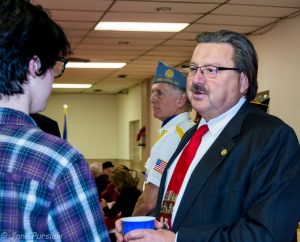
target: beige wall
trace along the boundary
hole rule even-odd
[[[299,140],[300,138],[300,77],[299,73],[300,69],[300,16],[280,22],[276,25],[268,32],[262,35],[256,36],[250,36],[257,50],[259,58],[259,81],[260,91],[266,90],[270,90],[270,113],[279,117],[291,126],[296,132]]]
[[[117,132],[117,159],[130,159],[129,148],[129,125],[130,121],[141,120],[141,85],[137,85],[129,90],[128,94],[124,94],[116,95],[117,107],[117,124],[116,128]]]
[[[79,150],[87,159],[92,160],[98,159],[101,160],[106,159],[129,160],[129,121],[141,120],[141,85],[137,85],[129,90],[128,94],[109,95],[91,94],[52,94],[49,100],[47,109],[42,113],[58,121],[61,133],[63,132],[63,105],[66,104],[69,106],[68,111],[68,141]]]
[[[104,159],[109,158],[118,158],[117,148],[116,144],[117,140],[117,133],[116,129],[117,125],[117,101],[115,95],[73,94],[52,94],[49,100],[47,108],[43,113],[48,116],[56,120],[59,124],[61,134],[63,131],[63,105],[68,103],[68,141],[83,153],[87,159],[95,159],[100,158]]]

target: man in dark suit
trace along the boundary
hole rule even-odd
[[[279,119],[266,113],[250,103],[255,97],[257,90],[257,57],[254,47],[246,37],[238,33],[229,31],[201,32],[196,38],[198,43],[192,57],[190,65],[186,66],[188,77],[187,92],[193,107],[202,117],[200,121],[186,133],[167,166],[163,175],[158,197],[157,215],[162,222],[166,222],[170,230],[163,229],[163,224],[156,221],[156,230],[135,230],[125,235],[125,241],[143,241],[212,242],[290,242],[294,240],[298,221],[300,217],[300,146],[295,133],[289,126]],[[191,159],[190,164],[184,172],[184,166],[188,161],[185,150],[189,149],[202,125],[207,131],[199,140],[203,139],[200,146],[196,148],[195,154]],[[119,241],[123,241],[121,224],[118,220],[116,234]],[[183,177],[180,182],[174,182],[174,177]],[[170,187],[179,188],[177,192],[172,191]]]

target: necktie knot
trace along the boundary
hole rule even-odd
[[[192,138],[193,140],[193,138],[200,139],[198,138],[202,139],[203,135],[208,131],[208,127],[207,125],[203,125],[199,127],[194,134]]]
[[[204,125],[201,125],[196,131],[191,138],[190,142],[193,143],[191,142],[196,142],[198,143],[200,138],[200,141],[207,131],[208,131],[208,127],[205,123]]]

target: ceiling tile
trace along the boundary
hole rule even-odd
[[[230,4],[234,3],[235,4],[242,4],[253,5],[268,6],[285,7],[296,7],[300,8],[300,1],[298,0],[233,0],[229,1]]]
[[[141,22],[164,22],[169,23],[173,22],[178,23],[187,23],[192,22],[198,19],[201,14],[175,14],[169,13],[171,14],[161,13],[139,13],[141,12],[135,13],[128,12],[120,13],[113,12],[105,15],[101,21],[110,21]]]
[[[278,18],[270,17],[261,17],[241,16],[234,16],[226,15],[214,14],[210,14],[196,22],[199,23],[216,24],[231,25],[236,25],[238,22],[238,25],[259,26],[263,26],[275,21],[279,19]]]
[[[297,11],[297,9],[292,8],[276,7],[262,6],[240,5],[227,4],[222,6],[214,11],[212,12],[215,14],[233,15],[244,16],[252,16],[271,17],[280,18],[293,13]]]
[[[80,10],[103,11],[107,9],[111,4],[114,1],[110,0],[100,0],[102,1],[96,0],[84,0],[86,1],[78,0],[62,0],[64,1],[58,0],[32,0],[30,1],[34,4],[39,4],[48,9],[53,9],[74,10]]]
[[[170,15],[168,14],[179,13],[195,13],[200,14],[208,12],[218,6],[218,4],[214,3],[192,3],[186,4],[186,2],[167,2],[169,3],[163,2],[150,2],[140,1],[136,2],[130,1],[117,1],[112,7],[110,10],[112,12],[125,12],[129,10],[129,12],[142,13],[153,13],[157,14],[157,16],[165,14]],[[169,7],[171,8],[170,12],[162,13],[164,12],[158,12],[156,9],[160,7]]]
[[[231,25],[219,24],[218,24],[194,24],[185,31],[189,32],[190,31],[194,34],[193,39],[195,38],[196,34],[193,33],[196,33],[204,31],[216,31],[221,29],[225,29],[242,33],[248,33],[255,30],[257,28],[253,26]],[[178,37],[177,35],[176,37]],[[180,35],[179,36],[180,38]]]
[[[82,11],[84,10],[79,11],[75,11],[59,10],[51,10],[51,14],[52,18],[56,21],[75,21],[79,22],[80,21],[85,22],[89,22],[94,21],[92,22],[98,21],[103,14],[103,12],[95,11]]]

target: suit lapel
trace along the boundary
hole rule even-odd
[[[241,108],[235,116],[227,125],[216,140],[208,150],[201,160],[195,168],[191,176],[184,193],[176,214],[172,228],[173,231],[177,231],[181,223],[200,192],[205,184],[207,180],[216,168],[224,161],[231,150],[235,145],[234,139],[240,132],[243,121],[248,113],[249,109],[246,108],[250,106],[246,102]]]
[[[177,211],[172,228],[175,231],[177,231],[180,224],[187,212],[190,208],[194,201],[205,184],[205,183],[211,174],[225,158],[227,153],[234,147],[234,143],[231,139],[227,134],[223,134],[211,147],[204,156],[199,163],[195,168],[191,176],[184,193],[180,204]]]

